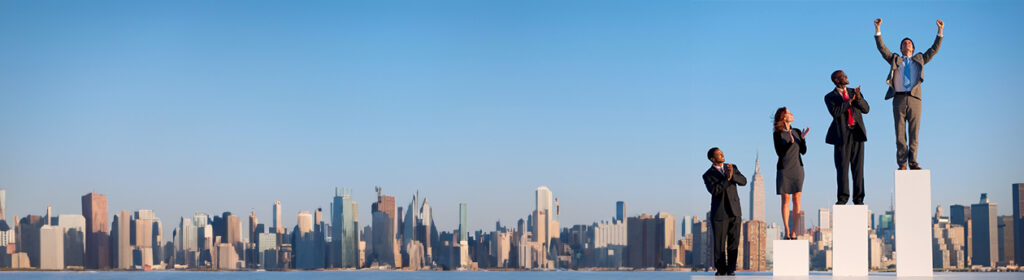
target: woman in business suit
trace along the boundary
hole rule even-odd
[[[790,213],[798,213],[802,210],[800,200],[804,178],[804,173],[801,155],[806,153],[806,145],[805,138],[810,129],[806,127],[802,133],[799,129],[791,128],[791,124],[794,120],[793,114],[785,107],[777,108],[773,121],[774,129],[773,135],[775,151],[778,156],[776,180],[777,188],[777,194],[781,195],[782,201],[782,216],[785,227],[785,239],[796,239],[797,233],[790,231]],[[789,211],[789,203],[792,197],[793,211]]]

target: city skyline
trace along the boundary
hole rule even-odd
[[[491,5],[410,3],[399,10],[384,4],[296,6],[262,2],[238,11],[239,3],[226,2],[195,4],[134,3],[130,5],[0,3],[0,105],[0,188],[7,188],[6,215],[42,213],[51,204],[55,213],[76,213],[81,193],[106,193],[110,220],[120,210],[150,209],[164,217],[191,217],[196,211],[215,215],[224,211],[270,219],[272,202],[282,201],[282,224],[295,225],[297,212],[329,208],[334,187],[352,189],[352,200],[363,203],[357,220],[372,221],[367,205],[376,200],[373,186],[385,186],[402,207],[417,189],[430,200],[438,228],[457,227],[458,203],[468,201],[470,229],[489,228],[496,219],[507,225],[532,212],[530,191],[543,184],[551,187],[559,199],[563,226],[611,219],[615,201],[629,203],[628,214],[666,212],[676,216],[703,216],[709,202],[698,175],[709,166],[703,152],[715,145],[746,174],[752,174],[760,150],[766,190],[772,189],[775,176],[770,139],[770,111],[787,105],[796,116],[795,127],[810,126],[803,208],[807,213],[835,202],[831,150],[823,141],[828,120],[820,97],[831,88],[826,74],[842,67],[878,111],[864,116],[869,125],[866,159],[867,203],[876,214],[888,209],[891,195],[894,143],[889,103],[881,99],[885,66],[871,45],[873,18],[885,18],[882,33],[888,45],[907,35],[923,45],[934,35],[934,19],[946,20],[946,41],[929,68],[920,161],[934,173],[933,202],[938,205],[967,204],[978,192],[1001,193],[1004,185],[1021,181],[1024,128],[1015,121],[1016,108],[1024,99],[1010,84],[1024,58],[1011,48],[1024,43],[1020,2],[935,3],[924,8],[912,3],[893,3],[895,9],[914,7],[914,14],[878,10],[874,3],[739,3],[667,2],[638,5],[574,2]],[[766,222],[780,223],[778,198],[766,192]],[[1010,196],[994,195],[990,200],[1002,206],[998,215],[1010,215]],[[821,39],[834,36],[848,38],[852,44],[838,46]],[[705,119],[717,117],[734,128],[706,124]],[[723,95],[736,96],[733,106],[722,110]],[[992,134],[947,133],[952,127]],[[976,143],[986,149],[963,149],[963,143]],[[998,60],[981,59],[983,54],[1001,54]],[[751,74],[749,80],[732,76],[738,72]]]
[[[635,267],[705,269],[710,266],[709,220],[685,216],[680,219],[666,212],[642,213],[623,219],[562,226],[557,218],[561,210],[558,194],[545,185],[534,189],[534,211],[514,225],[496,223],[494,230],[466,228],[467,203],[459,203],[459,228],[447,230],[435,228],[433,209],[419,193],[414,194],[408,208],[396,208],[394,199],[377,186],[378,201],[371,206],[372,223],[361,230],[353,212],[358,212],[358,202],[352,201],[348,190],[335,189],[328,223],[321,208],[299,211],[293,231],[283,234],[278,226],[269,229],[250,211],[248,238],[243,238],[241,219],[230,212],[214,215],[196,212],[192,219],[182,217],[169,242],[161,232],[163,224],[157,214],[151,209],[120,210],[113,215],[108,244],[96,241],[95,232],[103,233],[107,199],[105,194],[89,193],[82,196],[82,215],[55,213],[48,205],[44,215],[15,216],[13,230],[5,220],[0,236],[6,245],[0,255],[0,266],[21,269],[32,267],[49,270],[76,269],[185,269],[210,268],[219,270],[270,269],[374,268],[380,266],[408,269],[468,269],[509,268],[526,269]],[[1021,232],[1013,229],[1023,220],[1013,218],[1021,216],[1022,183],[1014,183],[1009,191],[1014,202],[1014,216],[997,215],[997,204],[989,202],[989,193],[981,193],[979,203],[949,205],[950,215],[946,217],[941,205],[935,208],[931,219],[933,268],[942,270],[959,269],[985,270],[1014,266]],[[744,220],[740,256],[744,271],[766,271],[769,266],[766,243],[780,238],[778,225],[768,225],[760,220]],[[886,211],[882,216],[869,215],[869,268],[875,270],[894,267],[894,217],[901,217],[899,212]],[[824,226],[804,228],[803,211],[794,222],[799,239],[812,242],[811,268],[821,270],[831,269],[833,218],[830,209],[818,209],[817,221]],[[612,209],[625,215],[625,204],[619,200]],[[110,266],[102,265],[102,252],[110,252]],[[0,189],[0,208],[6,204],[6,189]],[[685,233],[677,234],[677,221],[681,221]],[[274,210],[282,209],[282,204],[275,200]]]
[[[102,212],[109,213],[104,220],[98,221],[99,225],[106,222],[107,226],[105,234],[110,235],[111,225],[112,221],[116,220],[122,211],[126,215],[133,213],[138,216],[140,210],[148,214],[150,218],[161,215],[154,215],[159,212],[148,208],[126,209],[115,210],[106,208],[108,194],[89,193],[81,197],[81,212],[61,212],[53,211],[53,205],[46,205],[41,213],[25,213],[12,215],[11,218],[16,217],[22,218],[30,215],[34,215],[44,217],[56,216],[68,214],[76,215],[81,214],[87,220],[83,220],[83,229],[85,238],[89,238],[89,233],[92,227],[92,221],[97,218],[87,214],[87,210],[86,205],[92,205],[93,201],[99,200],[103,208]],[[652,212],[643,212],[633,213],[626,210],[624,201],[617,201],[605,205],[607,209],[604,209],[611,215],[604,217],[596,217],[591,222],[575,223],[570,224],[559,222],[555,224],[561,229],[568,228],[574,225],[586,225],[608,223],[616,221],[623,222],[617,218],[621,208],[623,214],[623,218],[634,217],[638,217],[644,214],[653,215],[659,213],[665,213],[664,211]],[[499,223],[504,227],[511,227],[515,226],[515,221],[489,220],[489,227],[475,228],[471,226],[465,229],[461,227],[466,212],[464,212],[469,203],[463,202],[459,202],[456,206],[456,212],[448,214],[454,216],[458,222],[452,227],[437,226],[439,231],[451,231],[456,233],[465,232],[474,232],[480,230],[486,231],[494,229],[495,223]],[[351,217],[348,211],[340,210],[343,208],[337,208],[339,210],[330,210],[336,208],[308,207],[306,208],[301,208],[292,215],[293,217],[306,215],[313,219],[313,212],[322,209],[326,209],[328,217],[324,218],[332,224],[336,221],[340,221],[345,224],[350,222],[343,222]],[[541,203],[540,197],[555,199],[557,196],[552,197],[553,193],[547,186],[539,186],[533,190],[534,205],[534,209],[548,207],[554,207],[550,200],[544,203]],[[819,227],[822,220],[829,221],[830,219],[829,213],[831,208],[816,208],[817,214],[813,217],[803,217],[804,229],[809,229],[812,227]],[[350,209],[360,203],[351,198],[351,189],[334,188],[333,201],[342,203],[350,206],[338,206]],[[427,197],[421,197],[418,192],[413,194],[414,201],[409,205],[416,205],[417,201],[422,198],[424,206],[427,210],[423,212],[426,217],[414,217],[413,220],[425,220],[429,225],[434,225],[431,221],[436,220],[435,216],[444,216],[444,214],[438,215],[431,215],[437,206],[432,205],[426,208]],[[677,239],[684,237],[688,229],[683,229],[681,221],[683,221],[689,217],[697,217],[704,220],[706,213],[678,215],[667,213],[680,218],[675,224],[676,228],[674,232],[681,233],[674,237]],[[224,209],[217,212],[200,211],[196,211],[189,215],[171,217],[175,222],[180,218],[188,219],[194,215],[215,216],[219,213],[231,213],[237,221],[240,217],[234,213],[244,214],[230,209]],[[938,208],[947,207],[958,207],[971,206],[970,209],[977,209],[977,203],[971,202],[971,200],[965,200],[947,204],[935,204]],[[365,225],[372,226],[373,211],[375,206],[371,205],[364,205],[368,209],[364,209],[370,218],[366,220]],[[994,208],[991,214],[993,223],[989,225],[994,229],[990,231],[994,234],[995,222],[995,217],[1010,217],[1013,215],[997,213]],[[1011,199],[1017,195],[1015,187],[1024,186],[1024,183],[1011,183],[1011,189],[1006,193]],[[273,225],[273,217],[267,217],[269,223],[259,223],[266,226],[266,232],[275,232],[276,228]],[[999,204],[992,202],[987,193],[980,193],[981,197],[981,203],[997,206]],[[883,223],[877,215],[890,211],[890,209],[886,209],[880,212],[876,212],[872,211],[872,223]],[[968,212],[960,215],[952,214],[943,217],[955,221],[959,218],[961,221],[965,215],[970,216],[974,214]],[[301,226],[302,221],[298,220],[290,224],[283,223],[283,229],[290,233],[292,226]],[[277,207],[288,208],[288,206],[278,201],[275,201],[267,207],[277,211]],[[393,205],[396,209],[402,210],[406,218],[410,218],[412,214],[404,207]],[[164,227],[163,236],[169,236],[173,233],[174,227]],[[0,189],[0,193],[5,194],[0,202],[0,206],[6,204],[7,189]],[[250,221],[258,221],[259,216],[254,211],[250,213]],[[1003,209],[1010,208],[1009,211],[1015,211],[1011,207],[1019,204],[1012,204],[1002,207]],[[535,214],[535,212],[531,212],[519,217],[518,219],[523,219],[527,216]],[[933,210],[931,214],[936,215],[944,214],[944,212]],[[742,219],[744,221],[751,221],[749,215],[745,215]],[[782,226],[780,224],[772,222],[767,222],[768,225]],[[249,235],[245,235],[245,240],[252,242]],[[342,228],[333,228],[332,232],[338,232]],[[336,217],[332,213],[346,213]],[[950,213],[956,213],[956,209],[949,209]],[[553,215],[551,219],[556,220],[559,215]],[[242,233],[238,229],[235,229],[237,235]],[[994,245],[996,242],[994,236],[991,241]],[[349,232],[345,234],[358,234],[358,232]],[[424,208],[420,208],[415,212],[420,212]],[[821,228],[830,228],[829,224]],[[253,227],[256,225],[244,225],[248,227]],[[387,197],[394,197],[396,196],[384,195]],[[359,213],[357,207],[354,212]],[[404,231],[400,227],[397,231]],[[744,211],[753,210],[744,208]],[[350,225],[348,230],[353,230]],[[289,216],[286,213],[281,216]],[[1011,250],[1017,250],[1017,248],[1011,248]],[[375,197],[379,193],[374,193]],[[91,211],[92,207],[87,209]],[[485,217],[479,219],[488,219]],[[307,225],[311,227],[314,224]],[[422,215],[418,213],[414,215]],[[1010,227],[1014,227],[1011,223]],[[105,230],[101,228],[100,231]]]

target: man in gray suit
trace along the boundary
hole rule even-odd
[[[890,66],[890,71],[886,82],[889,86],[885,99],[893,99],[893,110],[897,143],[897,162],[900,170],[906,170],[908,162],[910,169],[916,170],[921,169],[917,161],[918,135],[920,125],[921,103],[921,84],[923,80],[923,66],[931,60],[940,48],[943,37],[944,22],[940,20],[936,21],[938,32],[933,45],[923,53],[914,53],[915,48],[912,40],[908,38],[901,40],[901,53],[892,53],[884,44],[881,36],[880,27],[882,19],[878,18],[874,22],[876,33],[874,38],[879,52]],[[909,137],[906,132],[909,128]],[[909,138],[909,146],[907,142]]]

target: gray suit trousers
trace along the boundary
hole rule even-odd
[[[918,148],[918,134],[920,126],[921,104],[921,100],[906,94],[898,94],[893,99],[893,110],[895,125],[895,130],[897,143],[897,161],[898,165],[903,165],[909,162],[912,166],[918,164],[917,160]]]

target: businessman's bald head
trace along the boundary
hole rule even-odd
[[[840,70],[835,70],[831,75],[831,79],[836,86],[839,87],[845,86],[845,85],[849,84],[847,75],[846,75],[844,71]]]

